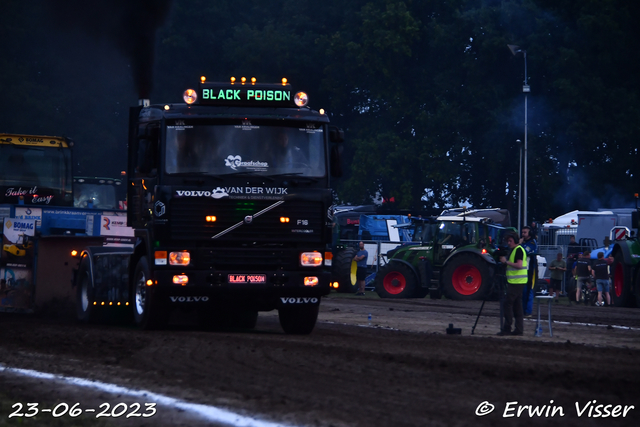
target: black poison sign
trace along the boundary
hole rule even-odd
[[[254,283],[261,284],[266,283],[266,275],[262,274],[228,274],[228,282],[231,284],[243,284]]]

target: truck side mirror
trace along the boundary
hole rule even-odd
[[[341,145],[332,145],[330,153],[330,168],[331,176],[338,178],[343,175],[341,154],[342,156],[343,146]]]
[[[335,126],[330,126],[329,129],[329,138],[330,142],[339,143],[345,142],[344,141],[344,131]]]
[[[142,174],[147,174],[151,172],[152,168],[153,160],[151,151],[151,144],[149,140],[144,139],[140,139],[138,144],[137,161],[137,171]]]

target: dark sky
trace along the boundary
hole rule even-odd
[[[9,0],[0,5],[0,49],[4,54],[5,71],[0,71],[0,82],[4,89],[0,94],[0,133],[13,133],[67,136],[75,140],[74,159],[76,175],[116,176],[126,168],[126,145],[128,108],[136,104],[139,96],[150,97],[153,84],[153,67],[156,29],[169,20],[170,0],[146,0],[138,1],[116,0],[100,0],[88,2],[79,0],[22,2],[18,0]]]

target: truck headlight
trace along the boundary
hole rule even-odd
[[[322,265],[323,260],[321,252],[307,252],[301,253],[300,258],[300,262],[301,266],[306,267],[316,267]]]
[[[319,284],[319,280],[318,277],[312,276],[310,277],[305,277],[304,280],[304,286],[311,287],[316,286]]]
[[[182,251],[178,252],[171,252],[169,255],[169,261],[170,265],[176,265],[185,266],[190,264],[190,253],[187,251]]]

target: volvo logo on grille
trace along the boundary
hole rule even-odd
[[[246,217],[245,215],[244,222],[246,224],[250,224],[252,222],[253,218],[253,216],[251,215],[247,215]]]

